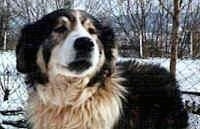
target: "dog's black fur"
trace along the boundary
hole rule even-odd
[[[122,114],[119,120],[115,125],[114,129],[181,129],[187,126],[187,120],[188,118],[187,113],[184,109],[181,99],[181,95],[178,89],[178,85],[175,78],[166,70],[158,66],[152,65],[146,65],[140,64],[134,61],[129,61],[114,63],[114,57],[112,53],[112,49],[116,47],[114,39],[114,35],[113,31],[109,25],[105,25],[95,19],[95,18],[83,12],[85,16],[89,17],[93,20],[94,24],[98,31],[97,33],[99,38],[103,44],[106,57],[106,61],[101,70],[91,79],[89,84],[91,85],[92,83],[101,82],[111,73],[114,67],[116,67],[115,69],[122,71],[121,76],[126,79],[122,85],[127,88],[128,93],[126,94],[126,98],[123,103],[123,107]],[[21,36],[18,43],[16,51],[17,61],[17,67],[18,71],[27,75],[27,83],[33,86],[37,83],[43,84],[48,82],[48,76],[41,72],[39,68],[36,63],[36,55],[40,46],[43,45],[44,51],[43,50],[44,58],[45,62],[48,63],[52,48],[53,44],[45,45],[45,41],[50,35],[53,29],[56,24],[58,17],[63,16],[70,17],[67,10],[61,9],[45,16],[40,20],[34,23],[26,25],[21,32]]]
[[[134,129],[179,129],[183,128],[187,126],[187,118],[188,120],[187,112],[184,110],[180,95],[180,91],[178,89],[178,85],[174,77],[165,69],[155,65],[142,65],[134,61],[128,61],[126,62],[118,63],[118,66],[125,72],[121,75],[127,79],[123,85],[128,89],[129,93],[127,96],[127,102],[125,102],[124,109],[123,117],[120,121],[121,129],[132,129],[131,123],[135,123]]]

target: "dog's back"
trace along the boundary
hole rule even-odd
[[[179,85],[177,84],[176,80],[167,70],[156,65],[152,65],[142,64],[135,61],[126,61],[124,62],[119,62],[118,67],[123,71],[122,75],[127,80],[122,84],[127,88],[128,92],[127,97],[127,101],[124,102],[124,111],[123,116],[120,120],[119,125],[116,129],[157,129],[181,129],[187,127],[187,123],[188,117],[187,113],[184,109],[181,98],[179,88],[178,90]]]

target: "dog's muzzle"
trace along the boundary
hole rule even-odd
[[[69,68],[72,70],[75,70],[81,72],[85,70],[91,66],[92,65],[91,62],[92,52],[94,49],[94,43],[90,38],[86,37],[79,37],[81,38],[77,38],[74,42],[74,46],[73,46],[76,53],[74,61],[69,64]]]

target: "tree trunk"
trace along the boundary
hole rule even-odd
[[[140,45],[139,49],[140,47],[140,57],[143,58],[143,35],[142,31],[140,31],[139,40],[139,44],[140,42],[139,47]]]
[[[3,40],[4,44],[3,49],[6,50],[7,48],[7,32],[5,30],[4,35],[4,42]]]
[[[190,43],[189,41],[190,45],[190,57],[193,57],[193,32],[191,30],[189,37],[190,35]]]
[[[180,7],[179,3],[180,5],[180,0],[174,0],[173,3],[174,4],[173,7],[174,5],[173,12],[172,26],[171,37],[171,54],[170,67],[170,71],[173,76],[176,76],[176,68],[177,52],[178,44],[179,36],[178,32],[179,28],[179,19],[180,9],[179,5]]]

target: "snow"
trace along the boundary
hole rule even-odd
[[[8,100],[7,101],[3,101],[3,93],[1,87],[0,90],[0,110],[10,110],[22,108],[26,105],[26,103],[28,96],[26,88],[23,79],[23,75],[19,74],[16,70],[16,59],[15,54],[12,50],[8,52],[0,52],[0,82],[10,89],[12,94],[10,95]],[[180,85],[180,89],[183,91],[191,91],[200,92],[200,59],[185,59],[181,60],[177,60],[177,79]],[[147,63],[159,65],[169,70],[169,64],[170,60],[166,58],[156,58],[140,59],[138,58],[134,60],[136,60],[142,63]],[[190,121],[190,127],[187,129],[200,129],[200,117],[199,115],[189,114],[190,118],[189,123]],[[6,117],[0,114],[0,123],[4,120],[18,120],[23,117],[23,115],[15,116],[6,116]],[[187,95],[183,95],[183,99],[186,100],[191,100],[197,102],[198,105],[200,101],[198,97],[192,97]],[[118,61],[130,60],[132,58],[119,58]],[[3,126],[7,129],[17,129],[10,126]]]
[[[189,113],[189,124],[190,122],[188,129],[200,129],[200,116],[198,115],[196,115]]]
[[[3,101],[3,97],[4,95],[1,88],[0,89],[0,111],[9,110],[16,110],[21,108],[23,109],[26,104],[26,103],[28,96],[23,79],[23,76],[16,71],[16,60],[15,53],[12,51],[8,51],[10,52],[0,52],[0,82],[4,87],[9,89],[11,94],[10,94],[8,99],[7,101]],[[1,124],[2,120],[18,120],[24,117],[22,116],[24,115],[11,116],[7,116],[0,114],[0,122]],[[6,129],[17,129],[11,126],[2,126]]]
[[[26,101],[28,97],[28,96],[23,79],[23,76],[16,71],[16,63],[15,55],[13,51],[9,51],[11,52],[6,52],[0,53],[0,80],[3,84],[5,88],[6,87],[10,90],[11,90],[10,94],[9,99],[8,101],[3,102],[2,97],[2,93],[0,96],[0,109],[11,109],[19,107],[23,107],[23,106]],[[14,104],[16,103],[17,105]],[[2,92],[1,90],[0,92]]]

